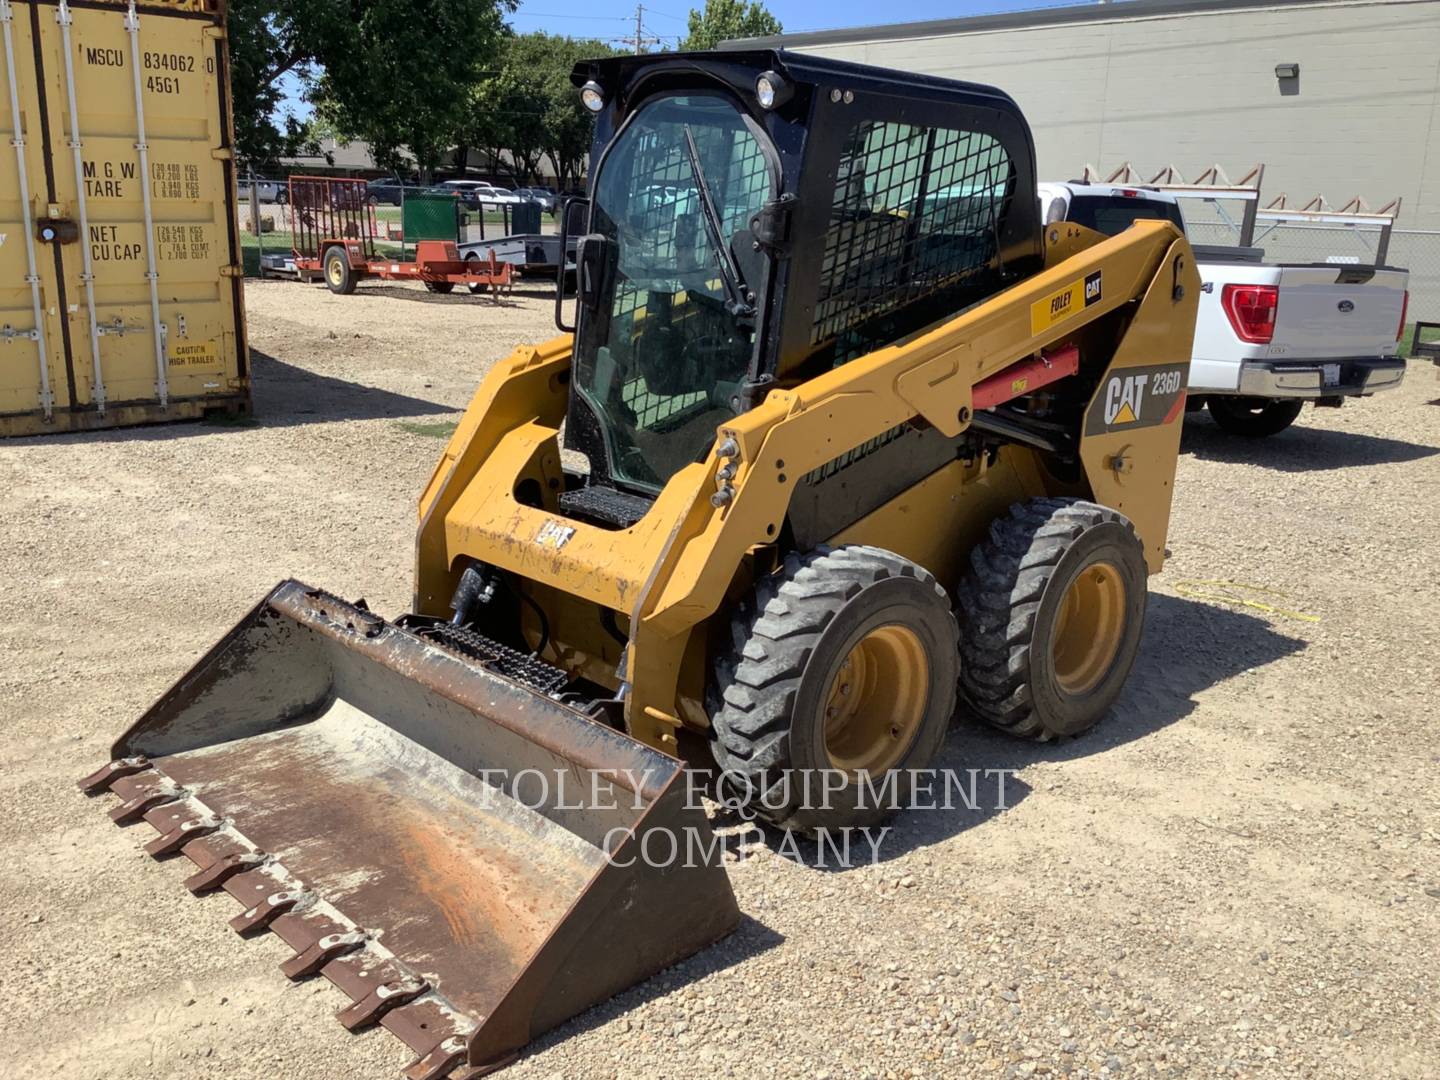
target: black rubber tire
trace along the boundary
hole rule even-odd
[[[717,655],[709,698],[712,752],[724,773],[722,791],[728,803],[745,802],[758,817],[780,827],[805,832],[872,825],[886,819],[910,798],[910,770],[926,768],[941,746],[957,706],[958,628],[947,594],[930,573],[906,559],[882,549],[855,545],[788,555],[781,569],[759,583],[731,619],[731,646]],[[824,693],[838,667],[858,641],[875,628],[896,624],[907,627],[919,641],[928,659],[927,699],[910,743],[893,768],[901,771],[892,798],[874,799],[882,784],[881,777],[824,793],[820,771],[832,768],[824,737]]]
[[[322,266],[322,277],[330,291],[338,295],[349,295],[354,293],[357,285],[357,278],[348,261],[348,257],[342,247],[332,246],[326,250]],[[336,273],[333,268],[337,262],[341,269]]]
[[[480,266],[480,259],[473,254],[466,257],[466,270],[470,273],[478,273]],[[485,285],[472,283],[468,287],[469,292],[473,295],[477,295],[487,291],[490,287]]]
[[[1091,502],[1069,498],[1038,498],[1012,506],[1009,514],[992,522],[987,539],[972,550],[969,568],[956,594],[961,626],[962,692],[969,705],[988,723],[1019,737],[1042,740],[1079,734],[1098,722],[1118,698],[1138,652],[1146,605],[1147,573],[1143,548],[1129,520],[1118,512]],[[1099,561],[1115,566],[1123,589],[1124,626],[1112,660],[1093,687],[1081,694],[1068,693],[1057,681],[1053,646],[1062,600],[1080,573]]]
[[[439,282],[437,281],[425,281],[424,284],[427,291],[437,294],[447,295],[453,292],[455,287],[455,283],[448,281]]]
[[[1228,433],[1249,438],[1260,438],[1275,435],[1292,425],[1304,407],[1301,399],[1280,399],[1225,395],[1208,397],[1208,407],[1214,421]]]

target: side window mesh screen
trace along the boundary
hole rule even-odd
[[[821,265],[819,293],[810,343],[820,347],[834,344],[833,364],[837,366],[897,339],[981,297],[996,255],[1000,225],[1013,194],[1013,165],[1001,144],[987,134],[867,120],[854,126],[842,149]]]

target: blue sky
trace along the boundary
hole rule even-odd
[[[780,21],[786,32],[923,20],[1071,5],[1078,0],[909,0],[908,4],[888,7],[869,0],[764,0],[766,6]],[[524,32],[538,30],[571,36],[610,40],[634,38],[636,0],[525,0],[509,20],[514,29]],[[673,48],[686,33],[689,8],[702,6],[704,0],[654,0],[643,4],[642,25],[646,37],[662,39],[663,44]],[[303,118],[311,111],[300,99],[298,79],[286,77],[286,105]]]
[[[911,21],[1065,5],[1076,0],[910,0],[907,4],[888,7],[869,0],[827,0],[822,4],[809,0],[766,0],[766,5],[789,32],[902,21]],[[635,0],[526,0],[511,18],[512,25],[523,31],[537,30],[585,37],[616,38],[634,35]],[[683,0],[655,0],[654,6],[646,1],[643,22],[647,35],[666,38],[671,45],[686,32],[686,17],[692,4]]]

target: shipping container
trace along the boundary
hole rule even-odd
[[[221,1],[0,0],[0,367],[0,436],[197,418],[215,411],[241,414],[250,408],[224,14]]]

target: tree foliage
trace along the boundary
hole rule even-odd
[[[781,23],[757,0],[747,3],[743,0],[705,0],[703,10],[690,9],[688,23],[688,35],[680,44],[681,51],[698,51],[714,49],[721,41],[738,38],[775,35],[782,32]]]
[[[510,35],[501,53],[498,70],[472,88],[468,116],[463,131],[462,145],[484,148],[494,159],[508,153],[518,181],[527,181],[536,174],[542,159],[548,159],[562,188],[579,177],[590,143],[593,120],[579,100],[578,92],[570,81],[570,72],[579,60],[615,54],[615,50],[598,40],[580,40],[538,32]]]
[[[401,146],[409,147],[422,167],[431,167],[451,144],[466,115],[469,90],[494,66],[505,30],[503,16],[515,7],[515,0],[232,0],[228,14],[237,143],[243,157],[264,162],[294,151],[304,135],[298,123],[275,118],[282,95],[280,78],[294,72],[307,82],[307,97],[341,135],[369,141],[378,163],[396,166]]]

